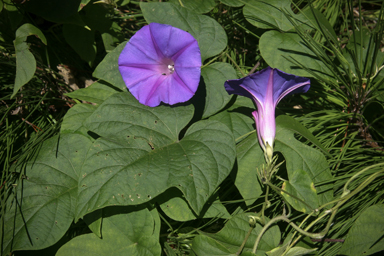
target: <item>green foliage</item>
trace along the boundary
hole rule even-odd
[[[180,0],[158,1],[102,0],[50,0],[20,1],[0,0],[0,119],[1,207],[0,238],[2,255],[260,255],[371,255],[383,251],[383,166],[384,55],[383,50],[384,4],[365,1],[338,1],[322,0],[310,1]],[[142,105],[129,93],[118,69],[118,58],[127,41],[142,27],[152,22],[168,24],[189,32],[197,39],[201,51],[202,63],[199,89],[191,101],[171,106],[165,104],[152,108]],[[223,85],[226,80],[240,78],[269,66],[288,73],[311,78],[311,89],[305,94],[286,97],[278,104],[273,164],[268,163],[259,143],[252,114],[256,107],[249,98],[228,95]]]
[[[202,68],[201,74],[204,80],[206,87],[206,92],[207,96],[204,110],[203,114],[203,118],[208,117],[216,113],[225,107],[232,97],[226,92],[223,86],[224,82],[231,79],[236,79],[236,73],[232,66],[226,63],[218,62]]]
[[[145,208],[141,210],[122,212],[113,208],[102,211],[105,216],[102,220],[102,240],[93,234],[86,234],[73,239],[60,248],[56,255],[60,256],[73,255],[109,255],[113,254],[122,255],[160,255],[161,248],[158,242],[160,227],[160,220],[156,210],[149,211]]]
[[[208,58],[218,54],[227,46],[227,37],[225,32],[218,22],[211,18],[203,15],[199,15],[180,6],[174,5],[170,3],[141,3],[141,8],[145,18],[148,23],[154,22],[168,24],[186,31],[188,32],[198,41],[201,53],[202,61],[206,60]]]
[[[14,89],[13,93],[11,97],[15,96],[16,94],[22,86],[31,80],[35,72],[36,68],[36,62],[35,58],[31,52],[30,52],[26,41],[28,36],[35,35],[42,40],[43,44],[48,44],[44,35],[39,29],[32,25],[27,23],[20,27],[16,32],[16,37],[14,43],[16,54],[16,75]]]
[[[374,205],[364,210],[361,214],[357,219],[355,223],[349,232],[343,245],[340,251],[341,254],[350,255],[370,255],[377,252],[384,250],[384,246],[382,241],[384,233],[384,227],[382,219],[384,212],[384,205]]]
[[[215,234],[203,234],[195,238],[192,243],[193,248],[195,255],[235,255],[247,234],[250,229],[249,220],[250,213],[241,213],[234,216],[228,221],[222,230]],[[278,226],[272,226],[264,235],[261,241],[259,255],[264,255],[262,253],[270,250],[278,245],[280,240],[280,232]],[[263,227],[259,224],[257,224],[252,230],[246,243],[243,252],[250,252],[253,246],[253,242]]]

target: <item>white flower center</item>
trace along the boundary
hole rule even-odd
[[[174,73],[175,69],[175,64],[173,60],[171,59],[163,59],[161,63],[161,65],[159,65],[159,71],[160,71],[162,75],[166,76],[168,75],[172,75]]]
[[[168,69],[170,74],[172,74],[173,73],[175,69],[174,70],[174,65],[168,65]]]

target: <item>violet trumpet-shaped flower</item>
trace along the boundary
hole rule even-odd
[[[121,53],[118,60],[119,70],[127,87],[133,96],[142,104],[152,107],[158,106],[161,101],[172,105],[178,103],[188,101],[195,94],[200,80],[201,66],[201,57],[198,43],[192,35],[180,29],[164,24],[152,23],[142,28],[133,35]]]
[[[279,70],[268,67],[268,68],[262,70],[244,78],[235,80],[229,80],[225,82],[225,87],[228,93],[246,96],[254,100],[258,109],[252,113],[255,120],[259,143],[270,160],[272,159],[273,146],[276,131],[275,118],[275,109],[280,100],[287,95],[300,92],[304,93],[308,91],[310,87],[310,80],[307,78],[297,76],[285,73]]]

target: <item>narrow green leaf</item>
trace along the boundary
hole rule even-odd
[[[14,42],[15,47],[16,51],[16,72],[15,83],[13,93],[11,97],[14,97],[21,87],[27,83],[31,80],[36,70],[36,61],[34,56],[29,50],[27,43],[23,39],[17,38]]]
[[[29,50],[28,45],[26,41],[28,36],[35,35],[42,40],[43,44],[47,44],[46,38],[43,33],[39,29],[32,25],[28,23],[26,23],[16,30],[16,39],[14,40],[14,44],[16,52],[16,72],[15,83],[13,93],[11,97],[14,97],[21,87],[31,80],[36,70],[36,61],[34,56]]]

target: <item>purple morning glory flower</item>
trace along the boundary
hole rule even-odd
[[[152,23],[142,28],[133,35],[121,53],[118,60],[119,70],[127,87],[134,97],[141,103],[151,107],[158,106],[161,101],[172,105],[178,103],[188,101],[195,94],[200,80],[201,66],[201,57],[198,43],[192,35],[180,29],[164,24]]]
[[[273,153],[273,145],[275,137],[276,128],[275,121],[275,109],[280,100],[287,95],[300,92],[304,93],[308,91],[310,87],[310,80],[307,78],[297,76],[285,73],[279,70],[268,67],[268,68],[262,70],[244,78],[235,80],[229,80],[225,82],[225,87],[228,93],[240,95],[248,97],[254,100],[257,106],[257,110],[252,113],[255,120],[259,143],[265,152],[269,146]],[[270,160],[271,158],[271,152],[268,153]]]

